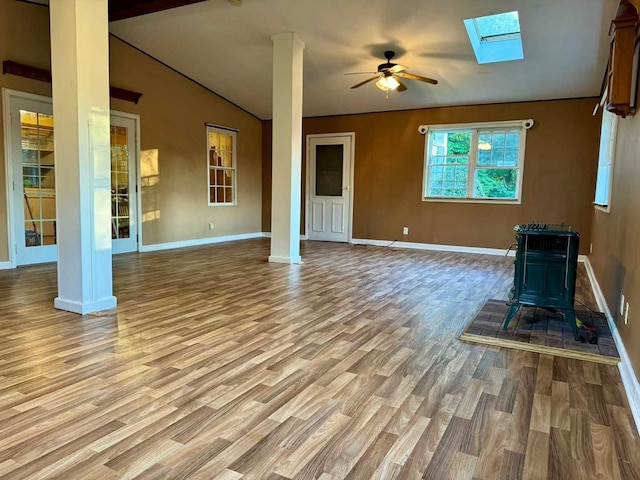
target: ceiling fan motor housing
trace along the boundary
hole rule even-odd
[[[395,56],[395,52],[389,50],[384,52],[384,55],[388,62],[378,65],[378,72],[382,72],[382,71],[391,69],[392,68],[398,64],[392,63],[391,64],[391,59]]]

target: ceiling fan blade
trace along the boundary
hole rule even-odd
[[[399,84],[399,85],[396,90],[399,92],[403,92],[407,90],[407,86],[395,75],[394,76]]]
[[[351,89],[354,89],[364,85],[368,83],[378,79],[380,77],[377,75],[375,76],[370,78],[351,87]]]
[[[407,67],[403,65],[397,64],[388,70],[393,73],[398,73],[403,71],[407,69]]]
[[[424,82],[436,85],[438,81],[430,78],[417,75],[406,72],[397,72],[396,75],[401,77],[404,78],[421,81]]]
[[[373,75],[379,72],[369,71],[367,72],[350,72],[343,74],[346,75],[359,75],[366,74]]]

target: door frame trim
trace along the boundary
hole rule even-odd
[[[3,119],[4,150],[6,203],[8,242],[8,262],[0,262],[8,268],[16,268],[17,264],[16,251],[16,239],[14,233],[14,227],[13,176],[11,121],[11,100],[20,99],[52,104],[54,100],[50,97],[6,88],[2,88]],[[136,209],[138,233],[138,238],[136,244],[136,251],[140,251],[140,247],[142,243],[141,215],[140,160],[141,153],[140,148],[140,115],[111,110],[109,114],[132,119],[136,122],[136,166],[137,204]]]
[[[303,236],[308,239],[308,233],[310,229],[310,207],[311,185],[311,171],[310,167],[311,147],[311,139],[316,138],[345,137],[350,137],[351,147],[350,152],[349,181],[349,196],[348,198],[349,204],[348,208],[347,243],[351,243],[352,239],[353,212],[354,186],[355,143],[355,132],[336,132],[338,133],[307,134],[306,139],[306,150],[305,167],[306,171],[305,188],[305,214],[304,231]]]

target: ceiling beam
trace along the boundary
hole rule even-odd
[[[8,60],[2,62],[2,68],[3,74],[10,74],[44,82],[51,83],[52,81],[52,76],[49,70],[39,68]],[[137,104],[143,93],[135,92],[117,87],[110,86],[110,97],[131,102]]]
[[[207,0],[109,0],[109,21],[116,21],[157,12],[206,1]]]

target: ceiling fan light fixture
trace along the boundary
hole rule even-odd
[[[376,86],[380,89],[384,91],[394,90],[398,88],[400,84],[397,79],[392,76],[383,76],[376,82]]]
[[[486,142],[480,142],[478,145],[478,149],[482,151],[488,151],[492,150],[492,146],[490,143]]]

